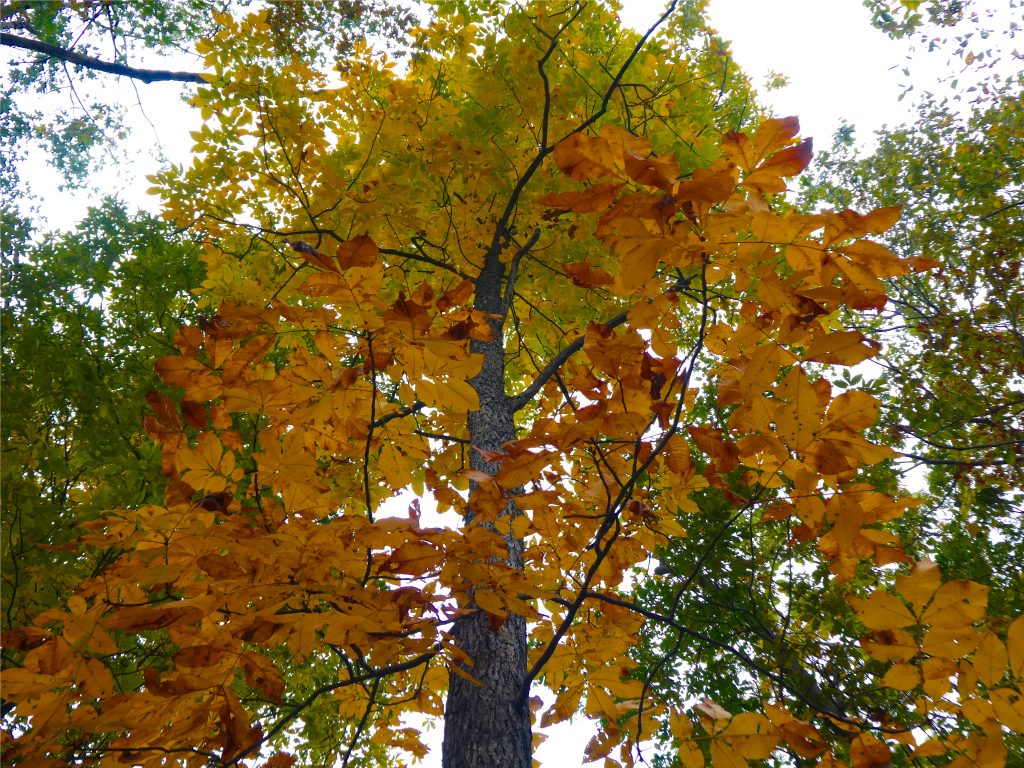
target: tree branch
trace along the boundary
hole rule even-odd
[[[46,57],[56,59],[90,69],[116,75],[129,77],[147,83],[162,81],[172,81],[202,84],[206,82],[199,73],[138,68],[125,64],[106,61],[44,42],[21,37],[0,31],[0,45],[36,52]]]
[[[512,398],[511,405],[514,412],[525,406],[540,390],[544,385],[561,367],[570,357],[582,348],[585,342],[585,335],[581,335],[552,358],[549,362],[528,387]],[[628,313],[622,312],[604,323],[605,327],[609,329],[617,327],[626,321]]]
[[[533,233],[528,240],[517,252],[513,258],[510,265],[509,272],[502,302],[501,313],[502,315],[506,314],[511,304],[520,261],[530,250],[536,243],[540,235],[541,231],[538,227]]]
[[[569,358],[583,347],[585,340],[585,336],[580,336],[553,357],[526,389],[511,399],[513,412],[517,411],[526,405],[540,390],[544,385],[561,367]],[[602,323],[606,328],[611,329],[623,324],[627,320],[628,309]],[[678,292],[688,286],[690,279],[680,276],[678,280],[670,287],[666,293]],[[702,324],[701,339],[703,336],[703,326],[707,318],[702,315]],[[532,246],[533,238],[524,249]],[[706,308],[707,301],[705,296],[703,303]],[[692,373],[692,361],[690,367]]]

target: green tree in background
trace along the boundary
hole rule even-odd
[[[0,111],[0,187],[9,195],[24,192],[18,170],[30,145],[39,146],[69,184],[85,183],[102,150],[117,157],[117,143],[124,138],[124,112],[132,106],[122,102],[100,83],[118,76],[140,83],[200,84],[201,58],[195,53],[196,42],[216,32],[212,14],[234,6],[268,9],[276,32],[262,54],[285,63],[299,56],[310,63],[343,60],[356,41],[369,33],[383,44],[393,44],[415,19],[405,4],[388,0],[302,0],[245,0],[239,4],[220,0],[134,0],[130,2],[38,0],[13,0],[0,6],[0,45],[10,66],[2,81]]]
[[[81,526],[113,507],[137,505],[160,497],[165,483],[158,453],[142,432],[146,393],[158,387],[152,360],[166,353],[179,324],[197,317],[189,292],[199,283],[201,274],[196,243],[146,214],[128,216],[117,202],[107,201],[92,210],[74,231],[33,242],[30,223],[8,213],[3,223],[2,482],[2,548],[3,626],[20,626],[32,615],[63,600],[67,586],[92,570],[96,563],[62,547],[82,532]]]
[[[881,421],[892,443],[907,453],[907,468],[926,467],[930,504],[919,514],[923,547],[941,545],[942,556],[957,564],[958,572],[1002,586],[1000,592],[1016,612],[1024,608],[1024,586],[1017,563],[1024,559],[1021,519],[1024,482],[1024,256],[1024,112],[1021,81],[994,90],[984,107],[964,114],[950,103],[922,102],[915,124],[879,133],[877,150],[865,156],[855,151],[851,129],[841,131],[831,152],[820,153],[812,175],[804,182],[803,197],[807,202],[839,207],[902,204],[904,214],[885,240],[898,254],[925,254],[943,265],[935,274],[894,279],[890,310],[874,321],[886,345],[875,387],[893,392]]]
[[[904,452],[903,458],[870,477],[877,486],[922,488],[923,505],[907,512],[897,525],[915,556],[933,556],[947,573],[991,586],[990,602],[1003,616],[1019,616],[1024,608],[1024,525],[1024,278],[1021,273],[1024,256],[1024,114],[1019,67],[1013,68],[1014,2],[997,16],[969,2],[872,2],[875,23],[891,36],[905,38],[922,58],[945,56],[950,73],[931,91],[914,83],[915,63],[909,64],[907,94],[918,100],[917,118],[905,127],[879,132],[875,151],[858,150],[852,126],[841,129],[831,150],[820,152],[801,181],[800,205],[837,210],[901,206],[901,218],[881,240],[903,257],[925,256],[942,264],[938,271],[890,279],[890,302],[882,313],[848,313],[843,321],[883,341],[883,353],[865,364],[867,372],[841,374],[835,384],[865,388],[883,401],[882,415],[871,436]],[[842,616],[840,591],[825,587],[811,547],[792,545],[802,537],[796,528],[773,540],[733,519],[721,489],[708,488],[697,497],[702,516],[687,523],[690,536],[664,551],[659,579],[639,585],[644,600],[675,609],[686,631],[673,634],[651,624],[638,652],[654,687],[687,692],[696,680],[718,700],[734,706],[762,695],[753,681],[746,685],[732,649],[743,646],[766,667],[798,668],[793,708],[829,706],[836,712],[857,709],[882,717],[907,705],[897,693],[867,684],[856,662],[860,650],[840,640],[857,632]],[[810,595],[825,610],[799,631],[789,619],[806,611]],[[713,556],[722,568],[714,581],[701,571],[700,563]],[[717,627],[713,638],[692,630],[711,622]],[[1010,754],[1021,755],[1024,744],[1013,735]],[[776,600],[780,588],[787,596],[783,611]]]

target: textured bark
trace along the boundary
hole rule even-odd
[[[510,615],[498,630],[493,629],[485,614],[476,614],[456,623],[452,631],[459,646],[475,663],[465,670],[483,684],[479,686],[452,672],[446,706],[442,761],[444,768],[530,768],[532,760],[531,721],[528,708],[519,697],[527,670],[526,622],[523,617]],[[473,342],[473,351],[485,355],[481,372],[471,382],[480,399],[480,410],[469,416],[469,433],[472,446],[496,451],[503,443],[516,438],[512,402],[504,390],[504,347],[501,318],[491,322],[496,340],[485,342]],[[501,307],[501,288],[504,271],[497,256],[498,249],[493,249],[477,282],[475,308],[497,315]],[[522,542],[506,535],[507,563],[522,569]],[[500,465],[485,461],[478,451],[472,450],[471,467],[494,476]],[[510,500],[504,514],[513,515],[516,509]]]

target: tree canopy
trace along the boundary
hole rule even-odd
[[[66,3],[55,0],[11,0],[0,9],[0,43],[11,56],[3,81],[0,115],[0,186],[11,199],[27,194],[19,170],[30,146],[42,147],[48,160],[70,185],[87,183],[89,171],[99,165],[101,148],[116,156],[118,140],[124,138],[126,106],[104,88],[88,88],[88,81],[115,75],[140,83],[202,83],[195,44],[216,31],[213,14],[233,7],[266,9],[274,32],[266,41],[265,54],[287,62],[297,56],[323,65],[344,57],[364,34],[372,34],[382,41],[397,41],[414,18],[407,6],[385,0],[351,0],[341,3],[306,0],[245,0],[233,3],[216,0],[110,2],[99,0]]]
[[[614,765],[1001,766],[1022,755],[1024,623],[1011,575],[965,569],[935,499],[908,495],[900,479],[908,459],[934,466],[933,488],[971,489],[1005,521],[976,545],[1011,567],[1021,536],[1010,527],[1017,460],[1014,336],[1017,296],[997,288],[1014,262],[991,255],[1013,247],[1016,181],[992,187],[994,164],[968,164],[987,115],[955,138],[949,172],[907,156],[920,137],[892,135],[863,167],[835,148],[796,204],[784,194],[813,158],[795,117],[766,118],[743,78],[731,77],[696,4],[672,5],[650,31],[634,34],[603,3],[492,3],[438,2],[399,60],[357,41],[332,71],[314,59],[276,56],[273,14],[214,13],[193,105],[204,117],[191,162],[153,175],[169,226],[101,209],[76,235],[51,242],[18,267],[9,306],[22,321],[9,355],[22,372],[10,389],[29,409],[4,440],[25,458],[10,499],[42,498],[59,522],[70,497],[85,497],[74,535],[25,528],[34,510],[23,508],[3,555],[38,580],[43,552],[67,553],[58,587],[28,601],[5,582],[4,751],[12,765],[385,765],[425,755],[422,718],[442,719],[444,766],[527,766],[545,728],[582,714],[596,727],[584,759]],[[980,185],[989,190],[948,243],[931,230]],[[959,379],[949,356],[919,357],[939,340],[978,358]],[[60,355],[84,363],[54,380],[45,348],[68,343]],[[1019,152],[1009,97],[1006,134],[987,134],[1008,158]],[[916,335],[880,347],[891,318],[902,318]],[[96,376],[86,362],[112,347],[125,357]],[[898,165],[905,187],[870,186]],[[957,269],[966,237],[982,258]],[[145,441],[132,421],[146,391]],[[958,417],[930,405],[936,389]],[[865,375],[870,360],[882,361],[886,377]],[[156,381],[139,368],[156,355]]]

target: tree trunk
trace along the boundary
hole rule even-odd
[[[496,631],[482,612],[457,621],[452,632],[459,646],[475,663],[465,671],[483,684],[479,686],[451,672],[446,706],[442,761],[444,768],[530,768],[532,761],[531,721],[528,707],[520,695],[527,668],[526,622],[522,616],[510,615]],[[481,409],[469,415],[470,467],[494,476],[500,465],[485,460],[475,448],[495,450],[516,437],[512,405],[504,386],[503,320],[496,318],[490,322],[496,338],[486,342],[472,341],[472,351],[485,355],[481,371],[471,382],[479,397]],[[497,249],[493,249],[477,281],[475,308],[496,315],[501,313],[501,288],[504,271],[497,256]],[[507,563],[522,569],[523,542],[506,534]],[[510,499],[503,514],[514,515],[515,509]],[[473,518],[470,511],[466,518],[467,523]]]

